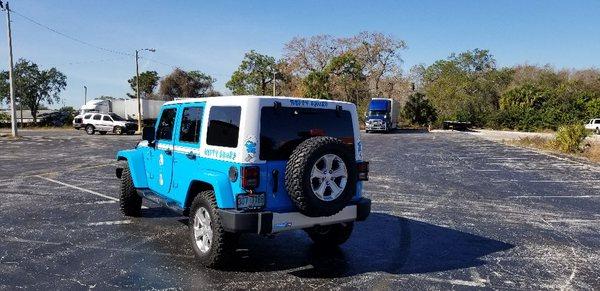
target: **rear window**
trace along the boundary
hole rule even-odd
[[[236,148],[238,143],[241,108],[238,106],[213,106],[210,110],[206,141],[208,145]]]
[[[273,107],[263,107],[261,111],[260,160],[287,160],[295,148],[302,142],[310,137],[323,135],[335,137],[341,140],[350,147],[353,148],[354,138],[353,124],[350,112],[343,110],[339,111],[330,109],[300,108],[281,107],[277,109]]]

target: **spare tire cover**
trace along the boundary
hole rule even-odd
[[[286,165],[285,180],[286,189],[295,205],[302,214],[313,217],[334,215],[347,206],[356,193],[356,162],[353,154],[347,145],[343,144],[340,140],[332,137],[313,137],[302,142],[292,153]]]

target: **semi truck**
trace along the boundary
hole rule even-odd
[[[367,133],[376,131],[387,132],[397,128],[397,125],[399,113],[399,102],[390,98],[372,98],[369,104],[367,112],[365,116],[365,128]]]
[[[137,99],[94,99],[89,101],[80,108],[79,115],[91,112],[96,113],[105,113],[103,114],[113,113],[126,120],[137,120],[138,107],[137,103]],[[155,120],[157,117],[161,107],[166,101],[141,99],[141,113],[144,120]]]

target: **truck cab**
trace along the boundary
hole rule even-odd
[[[212,267],[221,265],[230,258],[238,233],[272,234],[295,229],[304,229],[316,244],[337,245],[347,241],[352,231],[354,221],[364,220],[370,212],[371,201],[361,196],[362,182],[368,180],[368,163],[363,161],[356,106],[351,103],[334,101],[283,97],[249,96],[231,96],[187,99],[183,99],[165,103],[162,107],[156,125],[143,129],[143,140],[133,149],[118,151],[117,159],[124,162],[117,170],[117,176],[121,181],[121,211],[127,216],[141,216],[142,197],[156,202],[189,216],[190,236],[197,257],[203,265]]]
[[[397,122],[398,118],[399,110],[398,102],[396,100],[387,98],[373,98],[370,102],[365,117],[365,129],[367,133],[372,132],[378,131],[383,132],[388,132],[392,130],[397,128]]]
[[[595,118],[597,119],[590,119],[590,120],[586,125],[585,123],[585,128],[594,132],[597,134],[600,134],[600,118]]]

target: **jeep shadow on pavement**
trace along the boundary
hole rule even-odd
[[[226,267],[234,253],[242,233],[270,235],[291,230],[304,230],[315,244],[324,247],[335,247],[346,242],[353,232],[354,222],[366,220],[370,213],[371,201],[361,196],[362,182],[368,180],[368,163],[362,160],[362,147],[355,104],[346,102],[282,97],[247,96],[181,99],[163,104],[155,127],[144,128],[142,141],[134,149],[118,151],[117,159],[124,162],[115,173],[121,181],[120,194],[120,209],[125,216],[141,216],[142,197],[170,208],[189,217],[189,239],[198,261],[206,267]]]

